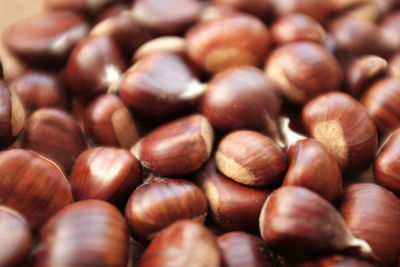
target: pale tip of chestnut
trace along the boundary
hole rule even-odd
[[[226,156],[218,150],[216,153],[215,159],[218,167],[223,173],[227,172],[231,174],[234,174],[235,177],[240,177],[241,184],[242,183],[243,183],[247,185],[253,185],[256,179],[256,178],[250,170],[244,166],[235,161],[234,159]]]
[[[257,65],[258,60],[254,54],[247,50],[235,47],[229,47],[227,48],[215,49],[208,54],[204,62],[205,68],[210,70],[213,72],[220,72],[228,68],[233,68],[233,67],[250,65],[251,66]]]
[[[12,136],[16,136],[20,133],[23,128],[25,124],[26,117],[26,113],[23,105],[19,98],[14,92],[10,92],[11,94],[11,114],[12,112],[11,119],[11,126]]]
[[[184,38],[177,36],[163,36],[151,40],[145,43],[137,49],[133,57],[133,61],[136,61],[143,57],[152,53],[163,51],[167,51],[172,52],[178,54],[185,54],[186,48],[186,41]]]
[[[131,147],[139,138],[139,132],[136,125],[132,119],[131,113],[129,111],[125,106],[115,111],[112,116],[111,121],[119,144],[123,147]]]
[[[53,41],[50,46],[49,48],[52,54],[56,55],[65,53],[67,51],[82,39],[86,36],[90,29],[89,29],[88,25],[84,24],[82,25],[78,25],[71,29],[66,33]]]
[[[206,145],[206,151],[207,149],[208,158],[211,154],[213,145],[214,137],[214,131],[211,125],[207,119],[203,117],[201,122],[200,123],[200,136],[204,141]]]

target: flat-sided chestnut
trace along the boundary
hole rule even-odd
[[[5,267],[13,267],[20,266],[19,264],[26,258],[31,248],[32,244],[32,238],[29,225],[24,217],[16,211],[6,206],[0,205],[0,232],[2,248],[0,251],[0,266]]]
[[[73,200],[70,185],[62,172],[54,163],[47,159],[32,151],[17,149],[12,149],[0,153],[0,204],[6,205],[18,211],[26,218],[33,229],[37,229],[43,225],[52,215],[65,206],[70,204]]]
[[[77,123],[70,114],[58,109],[48,108],[38,110],[31,114],[28,119],[25,132],[22,141],[22,147],[28,149],[32,150],[48,158],[53,161],[67,174],[75,160],[86,147],[83,135]]]
[[[137,267],[185,267],[189,266],[194,267],[201,267],[205,266],[210,267],[219,267],[221,263],[221,254],[215,236],[205,227],[198,223],[187,220],[181,220],[171,225],[162,231],[152,242],[147,248],[141,258]]]
[[[158,53],[153,53],[143,58],[134,64],[124,75],[119,88],[119,94],[124,103],[136,113],[148,118],[162,118],[174,115],[186,109],[194,104],[201,97],[205,90],[205,87],[197,78],[186,61],[180,56],[170,52],[160,52]]]
[[[377,132],[373,121],[365,107],[350,96],[346,94],[338,92],[333,92],[319,96],[308,103],[303,109],[302,116],[306,129],[312,137],[323,144],[335,157],[342,169],[350,173],[355,173],[367,169],[374,157],[377,149]]]
[[[328,16],[331,11],[331,6],[330,1],[310,0],[270,0],[273,10],[276,15],[281,16],[288,14],[297,13],[301,13],[309,16],[321,22],[325,21],[328,17]]]
[[[221,130],[226,131],[243,128],[259,130],[265,132],[271,136],[273,140],[277,140],[279,137],[277,125],[281,109],[281,101],[277,86],[259,70],[253,67],[243,67],[233,68],[220,73],[213,78],[208,85],[202,104],[202,110],[213,126]]]
[[[22,20],[14,24],[5,31],[3,40],[6,47],[19,58],[24,62],[36,65],[46,66],[61,62],[65,60],[71,50],[77,43],[81,39],[86,36],[89,30],[89,26],[83,18],[73,12],[67,11],[57,11],[39,15],[39,16]]]
[[[342,194],[343,190],[341,169],[334,156],[320,143],[314,139],[310,138],[303,140],[301,140],[290,146],[288,152],[289,166],[284,179],[283,185],[301,186],[309,189],[319,194],[327,200],[333,203]]]
[[[260,17],[261,19],[265,19],[271,12],[271,5],[269,1],[261,0],[213,0],[212,2],[216,4],[229,6],[239,11],[241,11],[245,13],[249,13]]]
[[[72,168],[69,178],[75,200],[92,199],[98,199],[116,202],[122,200],[126,200],[129,195],[140,181],[140,165],[137,159],[127,150],[110,147],[95,147],[86,150],[77,158]]]
[[[120,98],[112,94],[104,94],[94,99],[86,108],[84,115],[84,126],[86,133],[92,140],[96,144],[120,147],[129,149],[133,145],[135,144],[139,137],[138,128],[130,112]]]
[[[374,267],[375,265],[364,260],[358,258],[346,256],[336,255],[334,256],[330,256],[324,257],[319,259],[306,262],[298,265],[298,267]]]
[[[295,104],[302,104],[314,97],[330,91],[336,91],[340,89],[343,79],[343,72],[337,60],[326,48],[319,44],[311,42],[294,42],[279,47],[271,53],[265,67],[265,71],[270,78],[279,85],[281,92],[288,101]]]
[[[141,240],[150,240],[160,231],[176,221],[183,219],[191,219],[198,222],[203,223],[206,217],[208,204],[206,197],[199,187],[189,181],[178,179],[158,178],[156,177],[149,180],[135,190],[131,195],[126,205],[125,214],[127,221],[133,235]]]
[[[45,0],[45,4],[47,9],[54,10],[70,10],[78,12],[85,14],[90,14],[98,12],[100,10],[107,5],[114,2],[117,2],[117,0]]]
[[[218,168],[223,174],[239,183],[255,186],[266,186],[275,184],[283,175],[287,167],[287,159],[285,154],[279,146],[266,136],[254,131],[244,130],[238,130],[229,134],[222,139],[218,147],[215,158]]]
[[[209,158],[212,150],[214,135],[212,127],[206,118],[201,115],[196,114],[185,117],[176,120],[165,124],[154,130],[142,139],[132,148],[132,152],[140,161],[143,166],[153,172],[160,175],[170,175],[185,174],[193,172],[200,168]]]
[[[229,231],[237,231],[235,230],[257,233],[258,220],[262,206],[266,199],[270,193],[270,189],[250,187],[237,183],[226,177],[218,171],[214,160],[210,160],[197,174],[197,182],[200,186],[207,197],[210,207],[211,216],[215,224],[224,230]]]
[[[136,50],[132,59],[133,63],[144,57],[153,53],[161,52],[163,51],[167,52],[171,52],[180,55],[185,55],[186,51],[186,41],[184,38],[176,36],[163,36],[147,41]]]
[[[267,27],[258,18],[244,14],[231,14],[212,20],[201,23],[191,28],[186,35],[187,45],[187,52],[190,59],[207,71],[212,72],[219,72],[232,67],[247,65],[251,65],[256,66],[261,64],[266,56],[270,46],[270,37]]]
[[[123,217],[117,209],[109,203],[98,200],[87,200],[74,203],[61,210],[46,223],[42,228],[39,234],[39,241],[35,253],[34,267],[57,267],[61,266],[68,267],[94,266],[103,267],[125,267],[128,261],[129,243],[128,231]]]
[[[378,185],[365,183],[355,184],[348,187],[345,192],[341,209],[341,213],[347,225],[350,229],[353,235],[366,241],[371,247],[376,259],[385,262],[397,263],[400,253],[400,200],[391,192]]]
[[[126,67],[121,53],[113,39],[108,36],[88,36],[80,41],[77,46],[73,49],[65,68],[65,79],[70,89],[73,94],[88,97],[96,96],[104,93],[117,91],[121,78],[122,74]]]
[[[68,110],[69,106],[69,98],[62,83],[57,76],[51,73],[41,71],[29,70],[20,74],[12,79],[9,84],[10,90],[17,94],[26,109],[31,112],[41,108],[51,107]]]
[[[388,134],[400,126],[400,78],[386,78],[378,81],[374,83],[368,88],[366,92],[363,96],[361,102],[367,109],[369,113],[373,119],[380,133],[384,134]]]

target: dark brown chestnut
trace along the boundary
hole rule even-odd
[[[319,44],[312,42],[294,42],[279,47],[271,53],[265,67],[265,71],[270,78],[279,85],[281,92],[287,100],[294,104],[302,104],[314,97],[330,91],[336,91],[340,89],[343,81],[343,72],[337,60],[326,48]]]
[[[319,96],[308,103],[303,109],[302,116],[306,129],[312,137],[323,144],[335,157],[342,169],[348,173],[358,173],[368,168],[376,153],[378,141],[376,127],[366,108],[349,95],[339,92],[333,92]]]
[[[40,15],[36,17],[29,18],[20,21],[10,27],[5,31],[3,41],[6,47],[20,59],[24,62],[31,64],[42,66],[47,66],[61,63],[66,59],[69,53],[79,40],[86,36],[89,30],[89,26],[81,16],[69,11],[56,11]]]
[[[261,20],[249,15],[243,14],[231,14],[212,20],[201,23],[191,28],[186,35],[187,45],[187,52],[190,59],[205,70],[211,72],[219,72],[232,67],[247,65],[251,65],[256,66],[261,64],[266,56],[270,46],[270,38],[268,30]]]
[[[153,53],[162,52],[171,52],[180,55],[184,56],[186,52],[186,41],[184,38],[176,36],[162,36],[148,41],[142,45],[136,50],[132,59],[132,62],[135,62],[144,57]]]
[[[0,153],[0,192],[1,195],[0,204],[6,205],[18,211],[25,216],[32,228],[36,230],[40,227],[56,212],[73,201],[70,185],[61,170],[52,162],[32,151],[17,149],[12,149]]]
[[[372,267],[377,266],[364,260],[358,258],[347,256],[336,255],[334,256],[330,256],[319,258],[321,259],[313,260],[309,261],[298,265],[297,267]]]
[[[250,187],[237,183],[226,177],[218,171],[214,160],[210,160],[197,174],[197,182],[200,186],[207,197],[210,207],[211,216],[216,225],[227,231],[245,231],[253,233],[257,233],[258,220],[262,205],[270,193],[270,189]]]
[[[141,258],[137,267],[185,267],[189,266],[194,267],[220,267],[221,261],[221,254],[215,236],[205,227],[198,223],[188,220],[181,220],[171,225],[162,231],[151,243],[147,248]]]
[[[285,154],[279,146],[266,136],[254,131],[244,130],[239,130],[231,133],[226,136],[221,140],[216,153],[215,158],[218,169],[226,176],[237,182],[248,185],[257,186],[268,186],[273,185],[278,182],[286,170],[287,166],[287,159]]]
[[[289,162],[289,166],[284,179],[283,185],[301,186],[309,189],[319,194],[327,200],[334,203],[343,192],[343,187],[342,176],[340,167],[335,158],[323,145],[314,139],[310,138],[307,139],[298,141],[294,145],[290,146],[288,152]]]
[[[78,12],[85,14],[90,14],[98,12],[100,10],[107,5],[117,1],[119,0],[45,0],[45,5],[47,9],[54,10],[70,10]]]
[[[16,211],[6,206],[0,205],[0,232],[2,248],[0,251],[0,266],[5,267],[17,267],[27,256],[31,248],[32,244],[32,238],[29,225],[24,217]]]
[[[94,199],[107,200],[113,202],[117,202],[121,200],[126,200],[135,187],[140,183],[140,165],[137,159],[127,150],[110,147],[95,147],[86,150],[77,158],[72,168],[69,179],[75,200]]]
[[[47,108],[38,110],[31,114],[28,119],[25,132],[22,141],[22,147],[28,149],[32,150],[48,158],[53,161],[67,174],[75,160],[86,147],[83,135],[77,123],[72,116],[64,111],[56,109]]]
[[[391,192],[378,185],[366,183],[354,184],[348,187],[345,192],[341,209],[341,213],[346,223],[353,235],[366,241],[371,247],[376,259],[385,262],[397,263],[400,253],[400,200]]]
[[[129,226],[133,235],[141,240],[150,240],[155,236],[163,229],[174,222],[183,219],[191,219],[198,222],[203,223],[206,217],[208,204],[206,197],[199,187],[189,181],[179,179],[157,178],[159,177],[151,178],[133,192],[128,200],[125,211],[125,215]]]
[[[288,14],[297,13],[301,13],[309,16],[321,22],[325,21],[329,16],[328,16],[331,11],[331,6],[330,1],[310,0],[270,0],[274,13],[278,16],[282,16]]]
[[[241,11],[245,13],[249,13],[257,16],[263,19],[267,18],[268,14],[269,16],[272,11],[270,1],[260,0],[213,0],[212,2],[216,4],[229,6],[239,11]]]
[[[128,261],[129,243],[129,239],[127,227],[123,217],[117,209],[109,203],[98,200],[87,200],[74,203],[61,210],[44,225],[39,234],[39,241],[35,253],[34,267],[82,267],[87,266],[110,267],[125,267]]]
[[[87,134],[95,144],[120,147],[129,149],[133,145],[135,144],[139,137],[138,128],[132,115],[120,98],[112,94],[104,94],[94,99],[86,108],[84,115],[84,127]]]
[[[195,114],[172,121],[157,128],[143,138],[132,148],[132,152],[140,161],[143,166],[153,172],[160,175],[168,175],[187,174],[195,171],[201,167],[209,158],[212,150],[214,135],[212,127],[206,118],[201,115]]]

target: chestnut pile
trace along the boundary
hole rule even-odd
[[[0,68],[0,195],[0,267],[254,267],[259,266],[339,267],[398,266],[400,262],[400,102],[400,0],[45,0],[46,13],[14,23],[3,34],[5,48],[20,61],[23,71],[17,74],[4,62],[4,71]]]

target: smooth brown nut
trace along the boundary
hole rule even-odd
[[[239,11],[241,11],[245,13],[249,13],[257,16],[261,18],[261,19],[265,19],[271,12],[271,5],[269,1],[261,0],[213,0],[212,2],[216,4],[229,6]]]
[[[185,220],[181,220],[171,225],[162,231],[152,242],[146,249],[139,262],[138,267],[185,267],[189,266],[194,267],[201,267],[205,266],[212,267],[219,267],[221,263],[221,254],[215,237],[207,228],[196,222]]]
[[[36,230],[40,227],[56,212],[73,201],[70,185],[61,170],[49,160],[32,151],[17,149],[12,149],[0,153],[0,192],[0,204],[6,205],[18,211],[26,217],[32,229]]]
[[[24,217],[16,211],[6,206],[0,205],[0,232],[2,248],[0,251],[0,266],[5,267],[13,267],[20,266],[19,264],[26,258],[31,248],[32,244],[32,238],[29,225]]]
[[[42,71],[28,70],[18,75],[11,80],[9,84],[10,90],[16,93],[19,97],[24,106],[29,113],[41,108],[48,108],[52,107],[67,110],[69,109],[69,98],[65,92],[65,88],[57,76],[51,73]]]
[[[229,134],[222,139],[218,147],[215,158],[218,168],[223,174],[237,182],[247,185],[256,186],[268,186],[273,185],[278,182],[286,170],[287,166],[287,159],[285,154],[279,146],[266,136],[254,131],[244,130],[238,130]]]
[[[83,18],[73,12],[67,11],[56,11],[36,16],[38,17],[29,18],[20,21],[10,27],[5,31],[3,40],[6,47],[14,54],[24,62],[35,65],[46,66],[62,63],[79,40],[86,36],[89,30],[89,26]]]
[[[317,260],[314,260],[303,263],[297,266],[300,267],[345,267],[343,266],[350,267],[372,267],[376,266],[374,265],[373,264],[358,258],[346,256],[336,255],[334,256],[329,256],[321,258]]]
[[[294,104],[303,104],[314,97],[330,91],[338,91],[341,87],[343,80],[343,72],[336,58],[324,47],[318,44],[311,42],[294,42],[279,47],[272,52],[266,64],[265,69],[266,74],[278,85],[281,92],[288,101]]]
[[[190,59],[205,70],[211,72],[219,72],[232,67],[236,67],[246,65],[258,66],[262,63],[268,52],[270,45],[270,37],[267,27],[257,18],[249,15],[241,14],[231,14],[212,20],[201,23],[191,28],[186,35],[187,45],[187,52]]]
[[[176,36],[162,36],[157,38],[150,40],[146,42],[137,49],[133,55],[132,62],[135,62],[142,58],[143,58],[153,53],[164,52],[170,52],[174,53],[178,55],[184,56],[186,52],[186,41],[184,38]]]
[[[257,234],[258,228],[258,220],[262,205],[270,193],[270,189],[250,187],[237,183],[226,177],[218,171],[214,160],[210,160],[197,174],[197,182],[200,186],[208,199],[210,207],[210,213],[214,223],[224,230],[227,231],[245,231]]]
[[[68,173],[79,154],[85,150],[86,146],[83,135],[77,123],[71,115],[62,110],[46,108],[38,110],[31,114],[28,119],[25,133],[22,140],[22,146],[23,148],[32,150],[44,156],[53,161],[66,173]]]
[[[149,240],[156,236],[160,231],[176,221],[184,219],[190,219],[202,223],[205,221],[208,206],[207,199],[203,192],[194,183],[181,179],[152,178],[139,187],[132,193],[126,205],[125,214],[127,221],[133,235],[141,240]]]
[[[109,4],[118,1],[116,0],[45,0],[45,4],[47,8],[47,9],[54,10],[70,10],[78,12],[85,14],[90,14],[98,12],[98,11],[104,7]]]
[[[101,267],[125,267],[128,261],[129,243],[128,231],[123,217],[117,209],[109,203],[98,200],[87,200],[74,203],[66,207],[60,211],[54,216],[44,225],[39,234],[39,243],[35,253],[35,258],[34,267],[54,267],[58,266],[71,267],[96,266]]]
[[[139,137],[138,127],[132,115],[120,98],[112,94],[105,94],[94,99],[86,108],[84,115],[84,126],[86,133],[92,140],[96,144],[126,148],[128,149],[135,144]]]
[[[121,98],[127,106],[136,113],[148,118],[163,118],[174,115],[187,109],[192,106],[203,94],[206,88],[197,78],[183,57],[169,52],[160,52],[158,53],[153,53],[143,58],[134,64],[124,75],[119,88],[119,93]]]
[[[303,140],[301,140],[290,146],[288,151],[289,163],[289,167],[284,178],[283,185],[301,186],[309,189],[319,194],[327,200],[331,202],[335,202],[340,197],[343,192],[343,187],[342,176],[340,167],[335,158],[323,145],[314,139],[310,138]]]
[[[72,168],[69,179],[75,200],[94,199],[98,199],[113,202],[125,201],[135,187],[139,184],[141,179],[140,174],[140,165],[137,159],[127,150],[110,147],[95,147],[86,150],[77,158]]]
[[[209,158],[212,150],[214,135],[213,130],[207,119],[203,116],[197,114],[184,117],[160,126],[139,141],[131,150],[145,168],[159,175],[168,175],[187,174],[195,171],[201,167]]]
[[[72,94],[87,97],[91,97],[106,93],[116,92],[120,82],[122,74],[125,70],[126,66],[122,56],[115,42],[108,36],[88,36],[80,41],[71,54],[65,68],[65,73],[64,73],[66,81]]]
[[[274,12],[278,17],[288,14],[297,13],[301,13],[309,16],[319,21],[319,22],[323,22],[327,20],[328,16],[331,11],[330,1],[310,0],[270,0]]]
[[[386,16],[385,16],[380,25],[381,31],[382,31],[386,41],[388,42],[388,46],[390,47],[392,51],[395,51],[400,49],[400,36],[399,38],[400,32],[399,28],[400,26],[400,12],[398,11]]]
[[[324,145],[335,157],[342,169],[348,173],[357,173],[367,169],[374,157],[377,149],[377,133],[375,125],[366,108],[349,95],[338,92],[333,92],[319,96],[308,103],[304,108],[302,114],[303,121],[306,129],[311,136]]]

